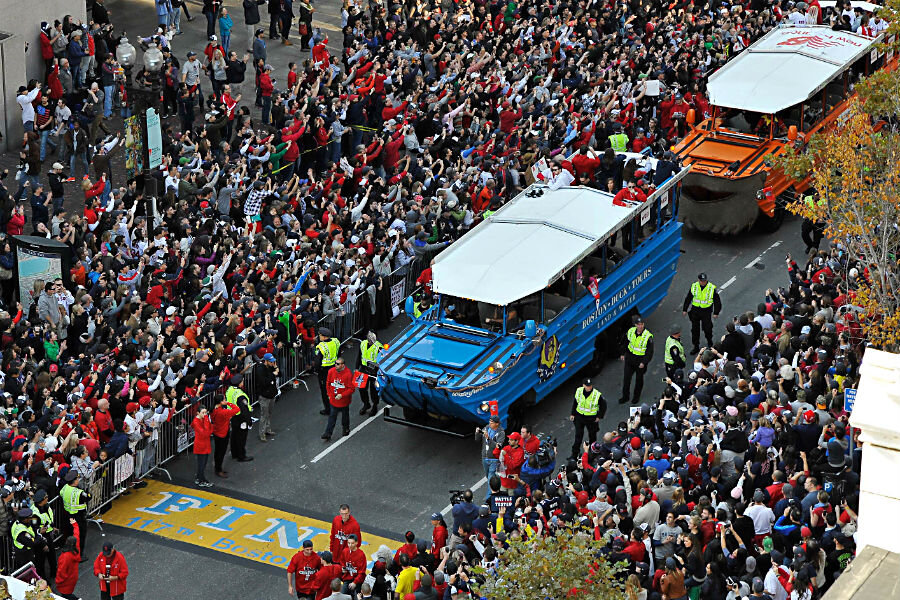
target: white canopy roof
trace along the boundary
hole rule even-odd
[[[774,113],[804,101],[821,89],[839,73],[872,48],[879,40],[847,32],[837,32],[826,26],[804,26],[774,29],[712,75],[707,86],[711,105],[741,109],[763,113]]]
[[[654,200],[690,170],[685,169],[656,191],[644,205],[630,207],[612,205],[613,195],[586,187],[564,187],[552,192],[542,185],[533,185],[436,257],[433,269],[433,290],[438,293],[504,306],[547,287],[640,211],[649,208],[649,201]],[[543,194],[536,197],[525,195],[536,189],[543,190]]]

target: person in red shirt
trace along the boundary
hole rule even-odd
[[[262,123],[268,125],[269,123],[269,117],[271,109],[272,97],[274,86],[271,79],[272,66],[267,64],[259,78],[259,86],[262,104]]]
[[[629,206],[629,202],[645,202],[647,198],[643,191],[637,188],[634,181],[629,181],[626,186],[616,194],[613,200],[613,205],[620,206]]]
[[[432,294],[432,288],[433,272],[432,268],[434,263],[434,259],[432,259],[428,267],[424,269],[417,279],[416,282],[419,286],[423,287],[427,294]]]
[[[510,104],[507,100],[502,103],[502,110],[499,114],[499,127],[502,132],[506,134],[510,133],[515,129],[517,121],[522,117],[523,113],[520,108],[517,112],[510,109]]]
[[[22,235],[24,231],[24,226],[26,221],[24,213],[24,206],[20,204],[13,208],[11,214],[9,221],[7,223],[6,231],[8,235]]]
[[[330,65],[330,54],[327,48],[328,38],[326,37],[312,48],[311,53],[316,66],[324,70],[328,69]]]
[[[334,366],[329,370],[326,380],[326,386],[330,404],[330,410],[328,422],[326,429],[322,436],[323,440],[329,441],[336,425],[338,414],[342,416],[343,435],[350,434],[349,407],[355,387],[352,370],[346,368],[343,358],[338,358]]]
[[[322,566],[322,561],[319,555],[313,551],[313,542],[308,539],[303,542],[302,550],[296,553],[292,558],[287,569],[288,592],[291,596],[296,592],[298,598],[306,600],[314,600],[318,588],[314,587],[315,576]]]
[[[646,547],[641,538],[642,537],[640,529],[635,529],[632,533],[629,541],[623,551],[624,553],[629,555],[634,562],[640,562],[644,561],[646,554]]]
[[[511,492],[517,489],[519,485],[518,476],[524,463],[524,449],[520,446],[521,436],[518,432],[512,432],[508,437],[508,445],[501,451],[499,459],[505,470],[506,475],[501,477],[501,485],[504,491]]]
[[[229,443],[229,431],[231,418],[239,413],[240,409],[233,405],[227,404],[223,395],[212,412],[212,431],[215,441],[214,463],[216,476],[223,478],[228,478],[227,472],[223,468],[223,462]]]
[[[340,565],[333,563],[332,552],[325,551],[318,554],[324,564],[320,567],[312,582],[311,587],[316,590],[315,600],[322,600],[331,594],[331,584],[334,579],[340,580],[342,573],[342,569]]]
[[[351,534],[356,536],[357,542],[361,543],[361,533],[359,525],[355,518],[351,515],[349,506],[345,504],[340,506],[340,513],[333,518],[330,539],[330,549],[333,556],[341,557],[344,549],[347,548],[347,540]]]
[[[418,552],[415,535],[412,531],[407,531],[405,534],[406,543],[401,546],[396,552],[393,558],[393,562],[397,565],[399,565],[400,557],[401,554],[406,554],[411,560],[417,556]]]
[[[79,542],[80,536],[79,527],[75,519],[70,517],[69,522],[73,530],[73,535],[66,538],[64,545],[57,561],[57,569],[55,581],[57,593],[65,597],[74,597],[74,589],[78,582],[79,570],[79,565],[81,558]]]
[[[366,576],[366,568],[367,562],[365,553],[359,549],[359,543],[356,535],[350,534],[347,540],[347,546],[343,551],[340,562],[342,570],[342,574],[341,578],[344,583],[344,593],[355,594],[355,590],[358,590]]]
[[[533,455],[540,449],[540,440],[532,434],[531,427],[527,425],[523,425],[521,428],[521,445],[526,455]]]
[[[433,527],[432,538],[432,556],[440,556],[440,550],[446,546],[448,541],[448,531],[442,515],[436,512],[431,515],[431,522]]]
[[[597,157],[586,145],[581,147],[580,151],[571,160],[577,179],[580,184],[587,184],[593,180],[594,173],[601,166],[601,159]]]
[[[212,487],[212,483],[207,480],[205,476],[205,470],[211,450],[211,441],[213,426],[206,407],[202,407],[197,415],[192,422],[192,428],[194,432],[194,440],[193,453],[195,454],[197,462],[197,469],[194,483],[200,487]]]
[[[109,407],[109,401],[105,398],[98,401],[97,407],[97,411],[94,417],[99,435],[99,441],[104,444],[109,442],[115,432],[113,421],[111,416],[108,411]]]
[[[94,575],[98,577],[101,594],[101,598],[110,598],[118,600],[124,598],[127,587],[127,577],[129,573],[127,563],[123,555],[115,550],[111,541],[103,544],[103,549],[94,562]]]

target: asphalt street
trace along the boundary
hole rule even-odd
[[[478,445],[473,438],[462,440],[386,423],[380,418],[358,417],[359,398],[355,399],[351,417],[352,436],[340,443],[337,435],[329,445],[319,439],[325,424],[315,378],[309,377],[310,390],[286,390],[273,410],[277,439],[263,445],[252,436],[247,448],[256,461],[239,464],[226,459],[229,479],[214,478],[215,486],[207,491],[218,497],[214,505],[231,511],[229,502],[296,515],[302,523],[329,522],[343,502],[349,504],[363,531],[398,541],[408,528],[427,539],[430,535],[429,514],[446,509],[449,501],[448,490],[484,484]],[[128,597],[162,599],[188,597],[198,600],[288,597],[283,567],[237,556],[233,552],[223,551],[142,530],[105,523],[103,536],[92,526],[85,554],[93,561],[104,541],[112,541],[129,561]],[[645,322],[656,337],[657,354],[646,377],[644,400],[651,401],[663,390],[662,344],[672,323],[682,324],[689,345],[689,321],[681,316],[681,303],[688,288],[702,270],[720,288],[724,309],[714,333],[720,338],[726,321],[739,312],[754,309],[768,287],[786,285],[785,253],[802,254],[798,219],[791,218],[774,234],[748,234],[737,238],[709,239],[686,233],[682,245],[683,252],[668,297]],[[534,430],[558,437],[563,458],[572,442],[572,428],[567,418],[580,377],[574,377],[526,415]],[[152,0],[122,0],[109,4],[116,27],[134,36],[150,34],[155,18]],[[617,404],[622,376],[622,363],[613,360],[591,376],[610,405],[602,430],[612,428],[626,417],[628,408]],[[171,42],[181,60],[188,50],[201,51],[205,44],[205,24],[198,2],[189,3],[195,21],[181,20],[184,33]],[[309,57],[308,53],[270,41],[269,62],[275,66],[277,79],[284,79],[288,62]],[[316,25],[334,33],[340,29],[340,4],[335,0],[316,2]],[[193,489],[194,458],[188,454],[169,464],[173,484]],[[225,1],[235,21],[232,48],[245,48],[245,30],[239,1]],[[85,598],[97,593],[89,562],[83,564],[77,592]],[[403,315],[378,336],[386,342],[406,324]],[[137,492],[119,501],[138,511]],[[349,364],[354,364],[356,348],[352,343],[345,351]],[[336,50],[341,43],[337,32],[329,44]],[[266,26],[265,7],[260,8]]]

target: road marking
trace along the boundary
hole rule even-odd
[[[484,477],[481,479],[468,489],[471,489],[473,492],[481,487],[487,483],[487,479]],[[448,504],[441,512],[442,516],[447,516],[452,510],[453,504]]]
[[[328,550],[330,545],[331,523],[214,493],[156,481],[149,481],[147,486],[117,500],[109,511],[103,515],[104,522],[227,554],[255,562],[285,568],[306,539],[312,540],[316,550]],[[362,532],[362,538],[368,554],[373,554],[382,544],[398,549],[400,542]]]
[[[311,463],[316,463],[333,451],[356,434],[366,426],[378,418],[380,413],[368,418],[355,428],[347,435],[342,437],[335,442],[331,444],[314,458],[311,461]]]
[[[767,253],[768,251],[773,249],[779,246],[782,242],[781,240],[777,240],[770,246],[762,252],[760,254],[744,267],[744,269],[748,269],[752,268],[762,259],[763,255]]]
[[[720,290],[724,290],[734,283],[736,280],[736,276],[732,276],[731,278],[720,287]]]

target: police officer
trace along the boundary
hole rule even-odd
[[[627,331],[626,336],[627,347],[625,352],[620,358],[625,361],[622,391],[622,396],[619,400],[620,405],[629,402],[632,375],[635,381],[634,395],[631,399],[631,404],[638,404],[643,386],[643,380],[649,363],[652,358],[654,349],[653,344],[653,335],[646,328],[641,316],[635,316],[633,320],[634,326]]]
[[[569,420],[575,424],[575,437],[569,460],[581,455],[581,445],[583,438],[584,430],[587,429],[589,444],[596,441],[600,420],[605,416],[606,408],[606,403],[599,391],[593,388],[591,379],[587,378],[583,380],[583,385],[576,390]]]
[[[358,413],[363,416],[368,410],[371,417],[376,415],[378,400],[378,391],[375,386],[375,379],[377,375],[378,363],[378,355],[383,346],[377,339],[375,332],[369,331],[366,339],[361,342],[357,365],[358,370],[369,376],[368,380],[365,387],[360,389],[360,395],[363,402],[363,406]]]
[[[70,469],[65,476],[66,483],[61,489],[60,494],[65,512],[76,521],[79,527],[80,543],[79,547],[84,549],[87,535],[87,501],[91,499],[91,495],[79,488],[81,477],[75,469]],[[66,537],[74,535],[74,529],[67,519],[63,519],[64,533]]]
[[[320,357],[320,363],[318,373],[318,377],[323,408],[320,412],[321,416],[330,414],[330,403],[327,391],[327,378],[329,370],[333,367],[337,359],[340,348],[340,342],[331,337],[331,331],[327,328],[322,327],[319,331],[319,342],[315,348],[316,355]]]
[[[19,509],[17,516],[17,520],[10,529],[14,547],[16,569],[30,562],[38,564],[37,557],[43,557],[43,553],[49,549],[45,539],[35,530],[35,522],[39,520],[34,518],[33,511],[27,507]]]
[[[676,379],[675,374],[676,371],[685,367],[686,363],[685,351],[681,342],[681,327],[678,325],[673,325],[670,330],[670,333],[665,342],[665,354],[664,358],[665,366],[665,370],[668,377],[674,381]]]
[[[613,134],[609,135],[608,139],[610,143],[610,147],[617,153],[622,153],[627,152],[629,139],[627,135],[623,131],[622,124],[617,122],[613,123]]]
[[[251,462],[254,458],[246,455],[246,443],[250,427],[252,423],[252,406],[249,398],[243,388],[243,375],[237,374],[231,378],[230,385],[225,394],[225,403],[237,408],[239,412],[232,417],[231,454],[233,459],[239,462]]]
[[[689,352],[693,355],[699,352],[700,329],[701,324],[707,341],[707,347],[711,347],[713,343],[712,338],[713,327],[711,318],[717,318],[721,311],[722,306],[720,297],[714,284],[709,283],[705,273],[699,273],[697,281],[692,284],[684,300],[683,307],[683,316],[689,316],[692,324],[692,343],[694,348]]]
[[[32,510],[39,523],[37,532],[45,539],[47,548],[41,555],[35,557],[39,562],[35,563],[38,573],[48,580],[55,579],[57,567],[57,560],[54,540],[57,536],[57,532],[54,526],[54,515],[47,493],[44,489],[39,489],[34,493]],[[45,565],[49,565],[49,570],[44,572]]]

